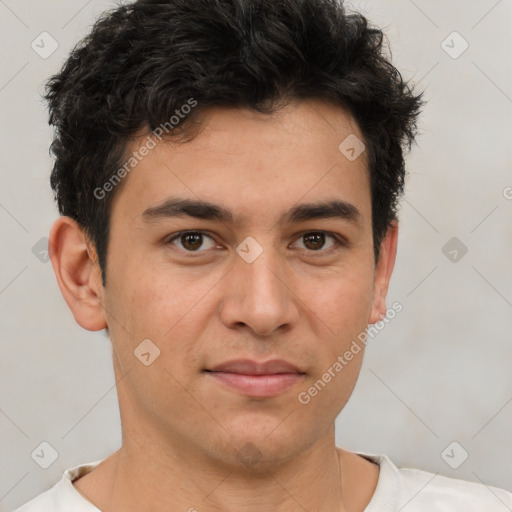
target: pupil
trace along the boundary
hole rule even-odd
[[[197,233],[186,233],[188,234],[183,234],[181,238],[182,244],[186,249],[193,250],[199,248],[201,245],[202,239],[202,235]]]
[[[317,250],[321,248],[324,244],[325,239],[325,235],[322,233],[309,233],[311,234],[304,235],[304,237],[306,241],[305,245],[310,248],[314,250]],[[310,241],[313,240],[313,247],[309,246],[307,241]]]

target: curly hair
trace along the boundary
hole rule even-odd
[[[374,255],[377,263],[381,242],[391,221],[396,219],[399,197],[403,194],[405,174],[404,151],[409,150],[416,136],[416,120],[422,105],[422,94],[416,95],[388,59],[382,31],[370,25],[365,17],[357,13],[348,13],[339,0],[140,0],[104,13],[96,22],[91,31],[72,51],[59,73],[47,80],[45,97],[49,107],[49,123],[56,128],[50,150],[55,160],[50,181],[60,213],[75,219],[95,246],[104,284],[112,200],[122,187],[117,188],[100,200],[93,191],[108,180],[121,163],[129,141],[143,130],[153,131],[192,97],[198,105],[167,137],[183,137],[183,143],[194,137],[194,126],[202,109],[210,106],[243,107],[269,115],[293,100],[323,99],[348,109],[363,134],[370,177]]]

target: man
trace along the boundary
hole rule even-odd
[[[106,329],[111,339],[122,426],[122,447],[106,459],[68,469],[59,483],[18,510],[23,511],[248,511],[361,511],[504,510],[512,505],[512,495],[504,490],[430,474],[420,470],[397,468],[387,456],[348,452],[335,446],[334,422],[355,388],[364,353],[366,328],[392,314],[385,300],[395,261],[398,234],[397,205],[405,181],[404,151],[413,142],[421,98],[413,93],[384,55],[381,31],[369,27],[362,15],[347,15],[335,0],[225,0],[138,1],[105,14],[48,85],[50,122],[57,128],[52,148],[56,160],[51,179],[61,214],[50,234],[51,259],[59,286],[79,326],[92,331]]]

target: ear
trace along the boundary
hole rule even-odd
[[[385,236],[381,243],[380,249],[379,260],[376,267],[374,281],[374,287],[371,313],[367,322],[371,324],[375,323],[382,319],[386,314],[386,297],[391,277],[394,267],[396,257],[398,236],[398,220],[393,220],[388,228]]]
[[[103,297],[103,288],[101,282],[101,275],[95,249],[80,226],[71,217],[61,216],[54,223],[50,231],[49,246],[49,252],[52,264],[60,290],[76,321],[83,328],[92,331],[97,331],[103,329],[107,326],[105,313],[102,305]]]

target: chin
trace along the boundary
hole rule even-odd
[[[235,452],[236,462],[252,469],[269,467],[273,467],[277,464],[283,463],[307,449],[307,445],[297,432],[291,433],[289,427],[282,419],[271,421],[264,419],[260,422],[253,416],[251,425],[244,425],[244,428],[235,428],[232,424],[228,430],[230,434],[230,450]]]

